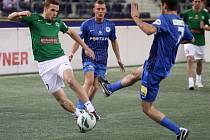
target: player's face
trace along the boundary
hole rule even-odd
[[[104,19],[104,17],[106,13],[106,5],[104,4],[97,4],[97,2],[94,6],[93,10],[95,15],[95,18],[101,20],[99,19]]]
[[[202,1],[200,0],[193,0],[192,3],[195,10],[197,10],[201,9],[202,5]]]
[[[58,5],[50,4],[49,6],[44,8],[45,15],[46,19],[51,20],[49,21],[54,21],[58,14],[59,10],[59,6]]]

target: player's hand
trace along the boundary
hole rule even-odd
[[[205,24],[204,21],[200,21],[200,28],[203,29],[205,28]]]
[[[125,68],[124,65],[121,60],[118,60],[118,65],[119,65],[122,72],[125,72]]]
[[[131,17],[133,18],[137,18],[135,17],[139,18],[139,12],[138,3],[133,0],[132,0],[131,5]]]
[[[88,48],[85,49],[85,54],[89,57],[94,60],[95,59],[95,55],[92,49]]]
[[[69,56],[69,61],[71,62],[73,58],[74,54],[72,52]]]
[[[21,16],[30,16],[31,14],[31,12],[29,11],[21,11],[23,12],[19,12],[18,15]]]

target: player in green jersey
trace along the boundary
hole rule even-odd
[[[73,39],[79,43],[83,47],[85,51],[87,56],[93,59],[95,58],[94,52],[83,42],[76,32],[66,26],[65,23],[60,20],[57,16],[59,11],[59,0],[44,0],[44,9],[42,14],[31,13],[28,11],[17,12],[11,13],[8,17],[9,20],[16,21],[20,21],[27,24],[29,27],[31,34],[33,52],[35,61],[39,61],[38,62],[39,73],[50,94],[52,94],[61,106],[66,110],[78,116],[82,113],[78,110],[75,106],[72,101],[69,100],[66,94],[63,89],[65,81],[68,85],[76,94],[79,99],[84,103],[87,110],[95,115],[96,113],[94,108],[89,100],[85,91],[82,87],[76,80],[73,74],[72,68],[67,56],[66,57],[59,41],[58,35],[59,31],[66,33]]]
[[[195,39],[195,42],[191,44],[187,44],[184,46],[187,59],[187,70],[189,85],[189,90],[194,90],[194,86],[195,85],[198,87],[203,87],[202,81],[201,77],[202,73],[203,62],[201,61],[204,59],[204,55],[205,37],[205,30],[209,31],[210,29],[210,18],[209,13],[204,10],[202,6],[203,0],[192,0],[192,9],[187,10],[184,14],[184,20],[187,25],[188,23],[189,28],[190,28],[193,35]],[[193,72],[193,66],[194,60],[195,60],[197,64],[196,71],[196,81],[194,85],[194,83]]]

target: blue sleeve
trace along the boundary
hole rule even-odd
[[[167,29],[164,25],[164,20],[163,16],[161,16],[159,17],[151,24],[157,28],[157,32],[167,32]]]
[[[84,38],[86,34],[86,27],[85,29],[86,25],[85,22],[83,22],[80,27],[80,31],[79,34],[82,39],[84,39]]]
[[[112,41],[116,39],[117,37],[116,36],[116,32],[114,23],[113,24],[112,22],[111,33],[109,37],[110,40]],[[106,30],[108,30],[107,28]]]
[[[193,36],[190,30],[187,25],[185,25],[185,29],[183,38],[181,39],[184,40],[191,41],[193,38]]]

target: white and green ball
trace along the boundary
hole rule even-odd
[[[84,133],[91,130],[95,127],[96,123],[96,119],[94,115],[91,113],[83,112],[85,113],[83,113],[79,116],[77,120],[77,124],[80,130],[80,132]]]

